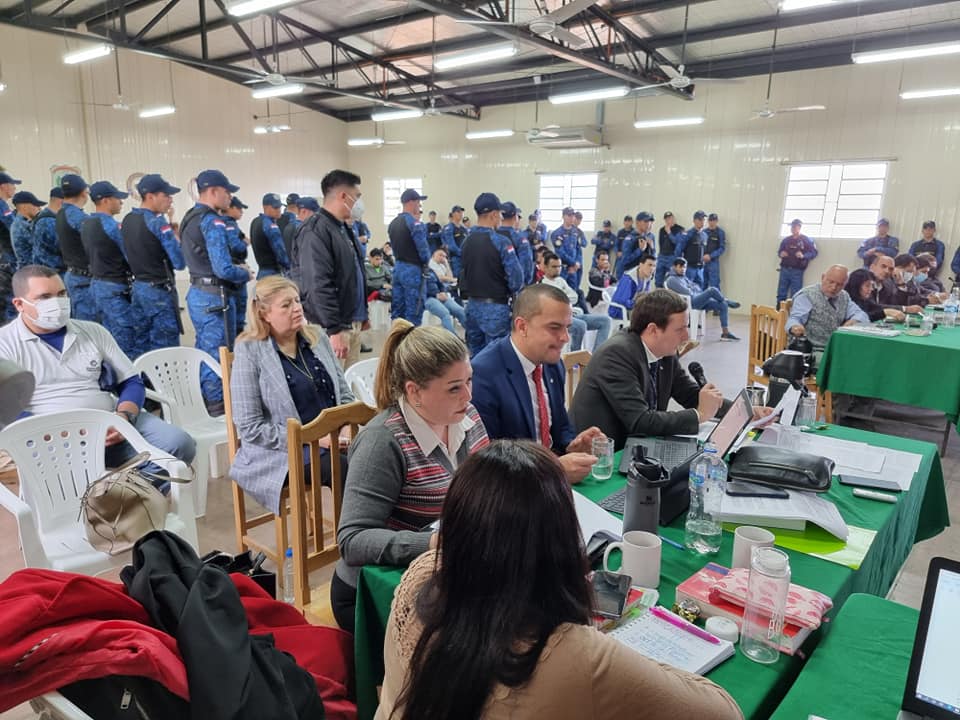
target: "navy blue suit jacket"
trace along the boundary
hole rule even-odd
[[[473,403],[481,416],[490,439],[523,439],[538,440],[534,418],[534,409],[527,381],[518,357],[511,344],[511,338],[507,336],[491,343],[472,359],[473,377]],[[554,452],[562,454],[576,435],[567,413],[564,402],[565,369],[561,363],[553,365],[544,364],[543,373],[551,414],[551,434]]]

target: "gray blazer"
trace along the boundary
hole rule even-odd
[[[288,477],[286,419],[299,417],[277,353],[270,338],[260,341],[240,341],[236,343],[231,382],[233,420],[240,439],[240,447],[230,470],[230,477],[265,507],[277,514],[282,487]],[[334,381],[337,404],[350,403],[355,399],[325,333],[321,332],[318,341],[312,349]]]

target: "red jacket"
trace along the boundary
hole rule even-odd
[[[123,585],[87,576],[40,569],[24,569],[15,573],[0,585],[0,712],[72,682],[115,674],[143,676],[161,683],[171,692],[189,701],[187,677],[175,638],[151,626],[143,606],[127,595]],[[353,659],[351,635],[335,628],[310,625],[296,608],[274,600],[245,575],[231,575],[246,610],[251,634],[273,634],[277,648],[291,654],[299,664],[314,676],[328,719],[355,720],[357,707],[348,699]]]

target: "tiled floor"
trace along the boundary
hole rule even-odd
[[[708,331],[700,346],[685,357],[685,362],[696,360],[703,364],[708,379],[714,382],[729,396],[737,392],[744,384],[746,363],[746,340],[748,333],[748,321],[746,315],[731,316],[731,329],[744,340],[737,343],[719,341],[719,329],[715,318],[708,318]],[[936,537],[915,546],[889,594],[890,599],[919,608],[927,565],[931,557],[942,555],[960,558],[960,528],[953,526]],[[209,485],[208,515],[198,521],[202,553],[215,548],[231,551],[234,547],[234,527],[231,495],[229,485],[224,479],[215,479]],[[8,513],[0,511],[0,580],[24,565],[19,549],[15,522]],[[946,456],[942,460],[951,518],[960,518],[960,438],[952,437]],[[16,720],[35,717],[26,705],[0,714],[1,720]],[[311,575],[311,586],[318,587],[329,581],[330,568]],[[385,332],[370,333],[375,352],[362,357],[376,357],[382,344]],[[930,441],[937,441],[930,434],[918,437]]]

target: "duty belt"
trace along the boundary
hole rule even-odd
[[[190,279],[191,285],[202,288],[207,287],[219,287],[225,285],[225,282],[219,278],[215,277],[191,277]]]
[[[67,271],[75,275],[86,277],[91,277],[90,269],[83,269],[75,267],[67,266]]]
[[[474,302],[486,304],[500,304],[505,305],[509,304],[509,299],[505,298],[499,298],[477,297],[470,296],[468,299],[469,302]]]
[[[134,278],[134,283],[142,283],[150,286],[151,287],[164,289],[170,291],[174,286],[173,281],[167,280],[147,280],[139,278]]]

